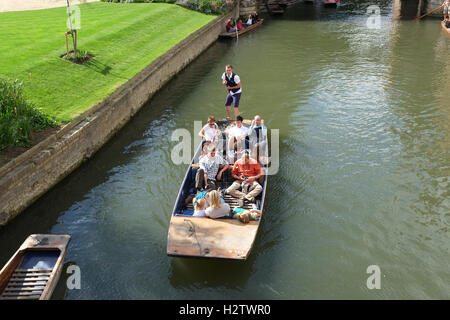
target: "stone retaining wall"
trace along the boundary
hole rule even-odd
[[[230,16],[237,17],[239,10],[239,5],[228,14],[217,18],[188,37],[153,62],[108,97],[79,116],[56,133],[0,168],[0,226],[3,226],[74,170],[84,161],[88,159],[142,107],[150,97],[175,75],[218,39],[218,34],[224,30],[225,22]]]
[[[262,12],[266,12],[265,2],[262,0],[240,0],[240,15],[245,17],[254,12],[257,11],[260,13]],[[259,10],[256,10],[257,6],[258,4],[259,6]]]

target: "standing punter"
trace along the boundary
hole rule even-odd
[[[241,89],[241,84],[239,76],[232,71],[232,65],[228,64],[225,68],[225,71],[222,76],[223,83],[226,87],[228,91],[228,95],[227,95],[225,104],[227,113],[227,120],[231,120],[231,105],[233,102],[236,118],[239,114],[239,103],[241,95],[242,90]]]

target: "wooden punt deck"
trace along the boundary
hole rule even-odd
[[[0,300],[48,300],[51,296],[60,276],[64,259],[66,254],[66,249],[70,239],[70,235],[46,235],[36,234],[28,237],[18,250],[8,262],[0,271]],[[52,267],[45,267],[47,265]]]
[[[1,299],[5,300],[28,299],[39,299],[44,291],[45,287],[47,283],[50,279],[52,272],[53,268],[46,268],[44,269],[16,269],[13,273],[6,287],[0,297]]]
[[[243,224],[237,220],[233,219],[216,219],[172,216],[169,231],[169,239],[167,247],[168,255],[177,256],[209,258],[245,260],[248,257],[258,230],[259,221],[251,221],[247,224]]]

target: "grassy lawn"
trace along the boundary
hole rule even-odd
[[[67,15],[66,8],[60,8],[30,11],[0,13],[0,77],[23,80],[25,97],[33,102],[45,113],[55,117],[57,121],[67,122],[100,101],[154,60],[183,39],[215,18],[213,15],[207,15],[174,5],[161,3],[141,4],[87,3],[80,6],[81,28],[78,32],[78,49],[87,51],[96,56],[83,66],[59,58],[66,51],[64,33],[67,29],[66,24]]]

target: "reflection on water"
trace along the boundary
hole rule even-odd
[[[443,33],[437,20],[417,22],[392,20],[390,2],[381,3],[381,29],[367,29],[366,9],[370,2],[348,2],[336,9],[300,4],[291,7],[283,17],[267,19],[260,28],[236,41],[218,41],[151,99],[146,107],[95,156],[0,232],[0,263],[5,263],[29,233],[41,232],[68,233],[72,235],[65,266],[76,263],[81,269],[81,290],[66,290],[59,283],[56,298],[77,299],[249,299],[355,298],[366,299],[447,298],[449,289],[449,198],[450,138],[448,98],[450,73],[450,38]],[[178,127],[192,131],[194,119],[205,122],[208,115],[224,116],[225,92],[219,81],[226,63],[232,63],[243,81],[241,112],[247,119],[259,112],[269,127],[280,129],[280,169],[277,175],[270,177],[264,218],[251,256],[246,262],[210,261],[166,257],[166,243],[170,214],[187,166],[172,165],[170,155],[174,143],[169,136]],[[382,271],[381,290],[366,289],[367,267],[376,264]]]
[[[211,288],[222,287],[230,289],[236,289],[240,291],[244,288],[248,280],[252,273],[252,269],[254,257],[249,259],[248,263],[243,263],[228,261],[213,261],[177,258],[171,259],[171,272],[169,275],[169,281],[174,288],[183,288],[194,289],[200,287]]]

